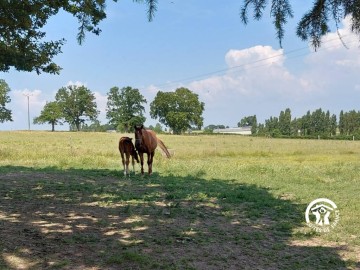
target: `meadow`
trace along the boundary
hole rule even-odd
[[[360,269],[360,141],[333,141],[259,138],[230,135],[196,135],[191,136],[169,135],[158,135],[174,155],[171,159],[164,158],[159,150],[156,154],[153,167],[154,175],[141,177],[139,165],[136,165],[136,174],[128,178],[124,177],[117,144],[121,134],[111,133],[39,132],[0,132],[0,269]],[[328,198],[336,203],[340,212],[340,222],[329,233],[317,232],[307,226],[304,215],[307,205],[316,198]]]

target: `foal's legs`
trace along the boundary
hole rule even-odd
[[[131,157],[132,159],[132,166],[134,174],[135,174],[135,160],[133,156]]]
[[[129,171],[130,155],[129,153],[126,153],[126,168],[124,173],[125,175],[129,175],[130,174]]]
[[[120,152],[121,157],[124,170],[124,174],[126,177],[126,173],[125,160],[124,153],[121,149]]]

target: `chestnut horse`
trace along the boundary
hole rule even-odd
[[[125,176],[129,175],[130,176],[129,166],[130,160],[130,155],[132,158],[132,163],[134,173],[135,171],[135,164],[134,159],[139,163],[138,155],[132,142],[132,138],[126,137],[121,137],[119,141],[119,145],[118,146],[124,168],[124,174]]]
[[[153,159],[157,145],[159,145],[162,150],[163,150],[167,157],[168,158],[172,157],[164,144],[161,140],[157,138],[155,133],[154,131],[145,129],[143,125],[139,127],[135,126],[135,147],[139,154],[140,158],[141,168],[141,172],[143,176],[144,174],[144,170],[143,166],[144,162],[143,154],[146,153],[147,155],[148,172],[150,176],[152,172],[152,167]]]

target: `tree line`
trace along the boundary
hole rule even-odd
[[[33,119],[33,124],[50,124],[53,132],[56,125],[60,125],[64,123],[69,123],[70,130],[83,131],[91,130],[102,131],[113,129],[123,131],[130,132],[135,125],[143,125],[146,119],[144,115],[147,101],[138,89],[129,86],[121,88],[117,87],[112,87],[107,94],[106,117],[109,122],[102,126],[98,119],[99,113],[96,102],[94,93],[89,89],[82,85],[69,85],[58,90],[55,96],[55,100],[46,103],[39,116]],[[203,119],[202,115],[204,110],[205,104],[199,101],[198,95],[186,88],[179,88],[172,92],[165,92],[159,91],[150,105],[150,116],[171,129],[173,133],[179,134],[192,128],[201,129],[203,123]],[[4,80],[0,80],[0,122],[8,121],[12,121],[11,115],[11,111],[5,108],[6,103],[11,102],[8,93],[10,89]],[[161,125],[156,125],[154,129],[161,130]]]
[[[355,136],[360,138],[360,111],[351,110],[347,112],[341,111],[338,118],[335,114],[331,114],[329,110],[325,111],[320,108],[311,112],[310,109],[304,116],[292,118],[291,111],[288,107],[285,111],[281,111],[278,117],[271,117],[263,123],[258,123],[256,115],[243,117],[238,124],[238,127],[248,126],[252,126],[252,135],[278,137],[297,137],[316,138],[320,136],[322,138]]]

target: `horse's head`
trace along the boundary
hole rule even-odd
[[[143,135],[142,132],[144,128],[144,126],[143,125],[139,126],[135,125],[134,127],[135,131],[135,146],[138,150],[141,147],[143,139]]]

